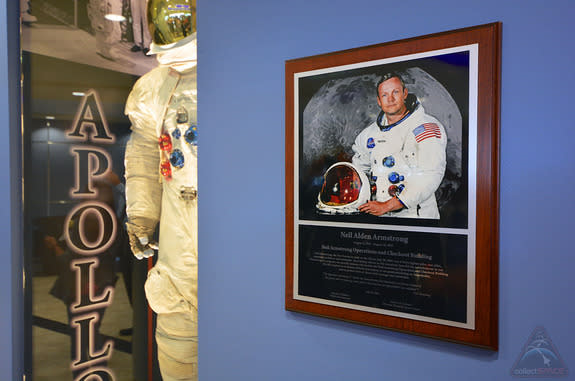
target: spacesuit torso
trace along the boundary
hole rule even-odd
[[[158,360],[164,381],[181,380],[197,380],[197,275],[198,271],[197,236],[197,148],[196,69],[177,70],[169,66],[160,66],[139,79],[129,96],[125,111],[132,122],[132,133],[126,148],[126,209],[129,222],[146,220],[151,229],[160,221],[158,258],[154,267],[149,271],[145,286],[146,295],[149,305],[157,314],[155,334]]]
[[[126,178],[140,182],[128,187],[127,198],[127,217],[133,215],[159,220],[161,215],[158,261],[148,275],[146,286],[146,295],[152,309],[158,313],[167,313],[193,311],[197,309],[197,150],[196,71],[192,69],[181,73],[164,66],[151,71],[138,81],[127,102],[126,111],[133,123],[132,137],[127,147],[126,160]]]
[[[374,179],[377,189],[375,196],[376,201],[386,201],[393,197],[397,197],[405,207],[398,211],[385,214],[385,216],[429,218],[434,219],[439,219],[439,212],[434,194],[442,181],[446,165],[446,146],[447,138],[444,128],[438,120],[426,114],[420,103],[412,113],[396,124],[386,128],[381,128],[375,123],[371,124],[358,135],[352,148],[355,153],[351,162]]]

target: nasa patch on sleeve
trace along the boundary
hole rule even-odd
[[[374,137],[370,137],[369,139],[368,137],[367,143],[366,145],[368,149],[371,149],[375,147],[375,142],[373,138]]]

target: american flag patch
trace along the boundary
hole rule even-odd
[[[441,131],[438,125],[434,123],[426,123],[419,126],[413,130],[413,133],[417,142],[421,142],[429,138],[433,137],[437,138],[441,138]]]

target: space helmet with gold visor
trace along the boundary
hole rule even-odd
[[[147,5],[147,10],[148,26],[153,43],[151,47],[152,53],[157,53],[180,46],[195,38],[196,32],[196,0],[148,0]]]

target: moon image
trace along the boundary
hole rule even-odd
[[[375,121],[381,110],[377,104],[376,89],[380,77],[374,73],[328,80],[311,98],[303,112],[302,136],[303,140],[300,167],[300,180],[317,183],[329,166],[338,161],[350,161],[353,155],[352,146],[357,135],[366,127]],[[399,73],[402,77],[409,92],[416,95],[427,113],[438,119],[443,125],[447,134],[447,163],[445,175],[435,194],[440,209],[450,200],[461,185],[462,177],[462,159],[463,135],[462,116],[456,103],[444,86],[420,67],[411,67]]]

